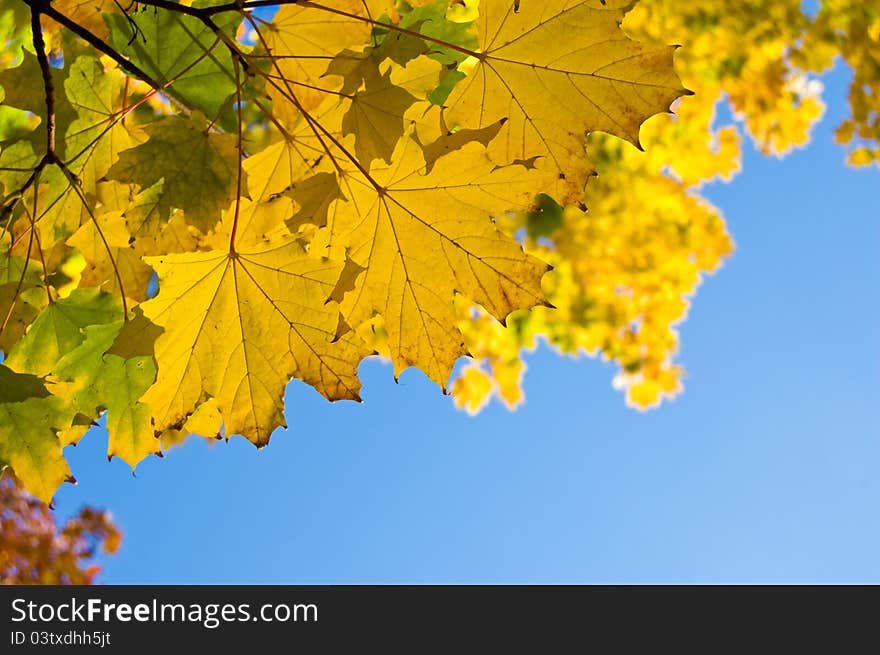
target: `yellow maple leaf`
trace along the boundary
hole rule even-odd
[[[506,118],[502,132],[490,145],[490,154],[501,163],[543,155],[561,180],[554,190],[557,201],[578,200],[591,170],[584,148],[584,133],[601,130],[639,144],[639,127],[649,116],[666,110],[675,99],[686,93],[672,67],[674,47],[649,45],[630,40],[620,28],[620,23],[631,4],[630,0],[524,0],[516,3],[505,0],[488,0],[481,3],[476,24],[481,46],[466,78],[455,87],[446,103],[449,126],[476,129]]]
[[[361,0],[341,0],[334,3],[331,11],[321,8],[288,4],[279,9],[272,22],[264,31],[265,46],[274,58],[272,65],[276,72],[280,83],[269,87],[268,91],[277,117],[288,123],[295,121],[301,108],[308,110],[317,108],[328,95],[339,88],[338,80],[322,78],[329,62],[338,52],[357,44],[366,45],[372,29],[370,23],[365,20],[369,15],[366,4]],[[289,101],[292,94],[297,96],[299,107]]]
[[[141,257],[133,247],[133,241],[121,212],[113,211],[98,216],[81,226],[67,241],[69,245],[75,247],[86,260],[87,264],[82,273],[80,285],[99,287],[119,293],[123,291],[127,297],[140,301],[145,299],[149,281],[152,275],[152,269],[141,261]]]
[[[382,159],[389,163],[395,146],[405,131],[404,116],[409,108],[436,86],[441,67],[438,62],[422,56],[402,67],[392,64],[381,74],[378,68],[367,68],[362,88],[352,95],[350,105],[342,121],[343,133],[356,135],[355,152],[360,162],[367,164],[375,159]]]
[[[109,33],[108,27],[102,17],[102,13],[111,13],[121,11],[121,6],[113,0],[54,0],[53,8],[102,39],[107,37]],[[61,27],[52,21],[46,21],[47,28],[58,31]]]
[[[234,136],[212,132],[203,116],[193,113],[190,117],[168,116],[149,124],[143,129],[149,138],[140,145],[121,151],[118,159],[106,175],[109,179],[127,183],[135,183],[146,189],[162,181],[161,195],[156,201],[165,213],[173,207],[184,209],[188,221],[206,231],[215,225],[216,219],[234,196],[238,155]]]
[[[141,399],[152,408],[157,432],[180,425],[206,398],[215,398],[228,434],[241,434],[259,446],[266,444],[274,428],[285,425],[282,396],[286,385],[292,376],[306,381],[330,399],[358,399],[357,363],[369,352],[350,334],[340,336],[340,317],[336,302],[328,302],[344,271],[344,264],[310,255],[298,241],[288,236],[233,252],[215,251],[146,258],[159,274],[159,295],[142,305],[145,316],[165,330],[154,345],[159,379]]]
[[[490,160],[483,146],[475,142],[439,159],[427,174],[422,150],[412,138],[403,138],[398,145],[390,165],[378,162],[368,172],[357,170],[347,172],[343,186],[347,200],[335,203],[329,225],[331,246],[343,251],[365,270],[355,289],[342,301],[342,311],[353,325],[359,325],[376,314],[383,315],[396,375],[409,366],[417,366],[444,388],[456,358],[467,353],[455,322],[454,299],[456,291],[476,301],[502,322],[512,311],[545,303],[540,281],[549,266],[524,252],[518,242],[501,232],[490,219],[505,212],[531,206],[534,192],[546,179],[544,172],[520,164],[500,167]]]

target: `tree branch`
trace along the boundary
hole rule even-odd
[[[134,63],[124,57],[99,37],[50,6],[45,0],[27,0],[33,8],[33,4],[42,4],[40,11],[71,31],[94,47],[99,51],[114,60],[123,70],[145,82],[158,91],[165,93],[165,87],[158,82]]]
[[[242,11],[250,8],[274,6],[288,4],[298,4],[303,0],[237,0],[220,5],[204,7],[191,7],[167,0],[137,0],[138,4],[166,9],[193,16],[199,18],[208,17],[229,11]]]
[[[480,53],[441,39],[399,26],[392,23],[385,23],[366,16],[362,16],[324,5],[312,0],[238,0],[224,4],[197,8],[175,3],[168,0],[137,0],[139,4],[161,8],[193,16],[203,21],[207,26],[212,26],[204,20],[216,14],[232,11],[242,11],[263,7],[290,5],[300,5],[304,7],[324,11],[385,28],[457,51],[467,56],[481,57]]]
[[[46,108],[47,144],[43,165],[55,161],[56,129],[56,120],[54,90],[54,86],[51,74],[51,69],[48,59],[40,21],[40,17],[43,10],[49,4],[44,0],[29,2],[31,14],[32,41],[42,76],[43,82]]]

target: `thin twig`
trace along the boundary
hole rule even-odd
[[[129,320],[127,303],[125,291],[120,272],[108,241],[107,240],[92,208],[89,204],[74,175],[64,163],[59,162],[58,165],[81,202],[83,207],[90,218],[104,246],[113,269],[120,292],[123,309],[123,316],[125,323]]]
[[[0,327],[0,335],[5,331],[12,316],[17,302],[19,299],[28,268],[33,245],[34,233],[33,227],[31,228],[28,243],[21,274],[14,293],[12,297],[12,301]],[[38,198],[38,189],[36,185],[34,188],[34,216],[36,213]],[[35,175],[38,181],[40,172],[35,170]]]
[[[235,201],[233,221],[230,233],[229,251],[231,255],[235,255],[235,241],[239,219],[241,199],[243,170],[243,152],[242,141],[243,137],[242,110],[240,76],[239,65],[238,60],[233,60],[236,86],[237,141],[238,160],[236,186],[236,197]]]

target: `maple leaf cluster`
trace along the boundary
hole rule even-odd
[[[359,399],[358,364],[379,349],[391,358],[396,374],[416,366],[445,390],[455,361],[470,353],[459,323],[459,304],[475,304],[501,326],[514,311],[549,305],[541,282],[550,267],[502,228],[509,218],[533,210],[540,193],[584,215],[586,182],[594,171],[584,136],[599,130],[638,145],[640,124],[686,93],[673,69],[673,47],[634,41],[619,26],[632,2],[619,0],[484,0],[480,2],[353,0],[279,2],[268,11],[264,2],[142,0],[126,8],[107,0],[12,0],[4,5],[5,69],[0,72],[0,191],[3,197],[0,249],[0,465],[9,466],[32,493],[47,502],[70,473],[61,448],[77,441],[102,414],[109,434],[108,454],[134,465],[186,433],[242,435],[260,447],[284,421],[283,393],[291,377],[305,381],[330,400]]]

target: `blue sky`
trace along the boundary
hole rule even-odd
[[[746,152],[743,173],[732,184],[712,186],[707,195],[723,209],[739,249],[732,260],[703,286],[683,327],[681,359],[689,371],[685,395],[647,415],[632,411],[611,387],[613,368],[595,360],[562,358],[542,348],[528,357],[527,403],[513,414],[494,405],[474,419],[459,412],[418,372],[409,370],[395,386],[389,366],[373,360],[362,365],[365,403],[331,405],[296,381],[286,394],[289,431],[276,433],[270,446],[259,452],[240,438],[216,446],[199,439],[140,465],[134,478],[123,461],[105,461],[106,435],[96,429],[67,454],[79,485],[65,485],[55,498],[61,516],[86,503],[108,507],[125,533],[120,554],[103,560],[105,583],[251,583],[644,582],[880,582],[880,434],[877,409],[880,384],[880,219],[877,199],[880,171],[847,169],[831,132],[844,113],[847,77],[839,71],[825,81],[830,110],[809,147],[781,161]]]

